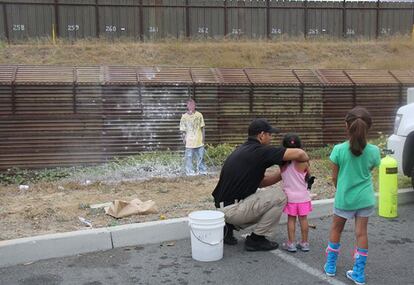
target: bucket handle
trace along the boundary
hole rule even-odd
[[[190,230],[193,235],[196,239],[202,243],[210,246],[214,246],[218,245],[224,240],[224,236],[227,234],[228,228],[225,224],[224,228],[225,226],[225,232],[223,238],[219,241],[215,243],[209,243],[202,240],[198,237],[197,236],[193,231],[192,227],[190,225]]]

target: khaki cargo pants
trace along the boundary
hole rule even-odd
[[[216,210],[222,211],[225,215],[225,222],[232,224],[237,228],[243,229],[255,225],[253,232],[256,234],[274,238],[276,233],[276,228],[280,220],[281,215],[287,200],[285,193],[281,190],[270,188],[266,189],[260,189],[255,193],[243,200],[241,200],[235,204],[230,205]]]

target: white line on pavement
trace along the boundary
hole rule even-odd
[[[318,278],[332,285],[348,285],[331,277],[326,276],[322,271],[315,269],[303,262],[296,258],[295,258],[288,254],[282,252],[282,251],[279,250],[275,250],[270,252],[277,256],[289,263]]]

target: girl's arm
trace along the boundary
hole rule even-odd
[[[332,164],[332,180],[336,189],[337,186],[337,178],[339,170],[339,166],[333,163]]]
[[[308,162],[296,162],[295,165],[295,169],[301,172],[306,172],[310,174],[310,163]]]
[[[297,148],[287,148],[285,152],[283,157],[283,161],[290,161],[295,160],[299,162],[305,162],[309,161],[309,158],[307,154],[304,150]]]

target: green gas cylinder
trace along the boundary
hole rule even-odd
[[[389,218],[393,218],[397,217],[398,199],[398,166],[397,162],[394,158],[389,155],[392,151],[386,151],[387,155],[381,159],[379,170],[379,216]]]

